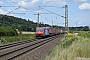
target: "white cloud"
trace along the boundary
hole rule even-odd
[[[1,8],[0,9],[0,14],[5,14],[9,11],[8,10]],[[0,1],[0,2],[1,7],[4,3],[3,1]]]
[[[62,0],[43,0],[43,3],[48,4],[52,5],[50,4],[56,4],[65,5],[67,3],[62,1]]]
[[[87,0],[67,0],[69,1],[80,2],[87,2]]]
[[[36,23],[38,21],[31,20]]]
[[[34,12],[38,13],[41,13],[43,11],[40,10],[38,10]]]
[[[23,1],[25,0],[7,0],[10,2],[16,2]]]
[[[4,4],[4,2],[0,1],[0,5]]]
[[[30,19],[28,20],[32,21],[36,23],[38,21],[34,19]]]
[[[28,1],[28,0],[27,1],[23,0],[8,0],[11,1],[16,2],[20,5],[24,6],[25,7],[34,7],[35,3],[37,5],[42,4],[40,5],[45,4],[51,4],[49,5],[53,4],[57,4],[56,5],[58,4],[61,5],[65,5],[67,3],[62,1],[63,0],[32,0]]]
[[[29,2],[22,1],[18,3],[20,5],[27,8],[32,8],[30,9],[36,8],[36,5],[34,4],[37,4],[41,1],[39,0],[33,0]]]
[[[42,0],[32,0],[31,2],[35,4],[36,3],[40,2]]]
[[[75,0],[73,1],[80,2],[87,2],[87,0]]]
[[[6,11],[5,11],[0,8],[0,14],[6,14]]]
[[[43,4],[51,4],[49,5],[54,4],[65,5],[66,3],[67,2],[63,2],[62,0],[33,0],[28,2],[22,1],[18,3],[21,4],[23,6],[30,6],[30,7],[35,5],[36,4],[40,4],[38,3]]]
[[[38,10],[40,8],[38,6],[45,4],[46,5],[51,5],[49,6],[54,5],[58,5],[63,6],[67,3],[65,2],[64,2],[61,0],[34,0],[28,1],[20,0],[22,1],[19,0],[18,3],[20,5],[31,10]],[[21,9],[22,11],[26,9]],[[14,1],[16,0],[12,0]]]
[[[80,22],[77,22],[77,24],[82,24],[82,21],[78,21]]]
[[[26,7],[24,8],[21,7],[21,11],[29,10],[27,11],[31,10],[36,11],[34,10],[39,10],[39,8],[38,6],[44,5],[48,5],[53,6],[53,5],[58,6],[63,6],[67,3],[65,2],[64,2],[61,0],[7,0],[10,2],[14,2],[18,4],[19,5]],[[25,8],[27,8],[26,10]],[[41,11],[39,11],[39,12],[40,12]]]
[[[90,10],[90,3],[81,3],[83,4],[79,5],[79,9],[82,10]]]

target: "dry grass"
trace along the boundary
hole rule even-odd
[[[50,56],[46,56],[45,59],[46,60],[76,60],[76,57],[89,58],[90,58],[90,38],[86,38],[78,36],[74,37],[68,37],[65,41],[65,38],[64,38],[57,44],[55,48],[52,48],[54,49],[50,52]]]

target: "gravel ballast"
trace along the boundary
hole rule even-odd
[[[58,42],[62,37],[60,34],[60,37],[42,46],[33,50],[33,51],[28,52],[25,54],[21,55],[21,56],[14,59],[15,60],[44,60],[44,57],[49,54],[50,50],[54,47],[55,47]]]

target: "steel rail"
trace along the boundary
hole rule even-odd
[[[20,55],[32,50],[43,45],[44,44],[45,44],[55,39],[56,37],[57,39],[57,35],[55,38],[54,35],[52,39],[52,37],[47,39],[45,39],[41,41],[31,44],[28,45],[14,50],[10,51],[0,55],[0,59],[4,59],[3,60],[5,59],[6,56],[6,59],[10,60]],[[31,48],[30,49],[30,47],[31,47]],[[17,52],[18,52],[18,53],[17,54]],[[11,56],[8,56],[9,55]],[[3,58],[3,57],[4,57],[4,58]]]
[[[13,43],[0,46],[0,50],[8,48],[15,46],[16,46],[27,43],[32,42],[37,40],[38,39],[34,39],[30,40],[26,40],[21,42],[15,42]]]

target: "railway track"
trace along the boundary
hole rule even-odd
[[[25,53],[35,49],[36,48],[41,46],[57,38],[58,36],[59,35],[55,36],[43,39],[38,39],[40,40],[37,39],[25,41],[11,44],[0,46],[0,60],[10,60],[14,59],[19,56]]]
[[[27,40],[20,42],[16,42],[9,44],[7,44],[0,46],[0,50],[2,50],[8,48],[19,45],[27,43],[38,40],[36,39],[31,39],[33,40],[29,40],[25,41]]]

